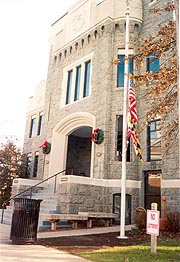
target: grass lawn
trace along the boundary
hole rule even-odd
[[[158,243],[157,249],[157,253],[156,254],[152,254],[150,249],[150,245],[140,245],[134,246],[120,247],[116,247],[109,249],[100,250],[88,253],[82,254],[81,255],[82,257],[87,258],[93,261],[98,262],[180,262],[180,240],[178,241],[171,241]]]

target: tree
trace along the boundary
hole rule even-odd
[[[24,156],[14,143],[11,141],[7,141],[7,143],[6,144],[2,144],[0,150],[0,207],[2,207],[3,202],[9,199],[11,195],[11,188],[13,179],[19,177],[25,177],[26,172],[25,171],[24,160]]]
[[[144,61],[149,57],[151,57],[151,63],[160,58],[161,63],[159,71],[147,71],[134,75],[135,82],[135,86],[145,86],[141,95],[140,100],[146,102],[148,106],[147,110],[145,113],[145,120],[143,126],[150,123],[154,119],[161,117],[164,132],[163,136],[165,148],[164,153],[166,156],[173,143],[177,143],[178,127],[178,115],[177,111],[178,107],[178,97],[177,93],[178,79],[177,44],[176,32],[176,22],[174,18],[174,11],[175,9],[174,2],[169,2],[160,7],[158,6],[151,9],[151,14],[161,16],[163,12],[164,21],[159,18],[160,23],[159,23],[154,31],[158,33],[146,37],[142,40],[135,56],[137,67],[142,68]]]

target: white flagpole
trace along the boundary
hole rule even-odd
[[[126,19],[126,26],[125,45],[125,60],[124,65],[125,63],[124,74],[124,91],[123,110],[123,134],[122,153],[122,167],[121,186],[121,212],[120,231],[120,235],[118,238],[124,239],[128,237],[125,236],[125,219],[126,199],[126,162],[127,142],[127,125],[128,107],[127,103],[128,97],[128,82],[129,84],[128,77],[128,68],[129,48],[129,14],[128,0],[127,2],[127,6],[125,15]]]

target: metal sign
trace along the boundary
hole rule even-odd
[[[155,210],[147,210],[147,222],[146,233],[152,235],[157,235],[158,237],[159,233],[159,211]]]

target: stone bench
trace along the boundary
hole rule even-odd
[[[56,230],[58,221],[61,220],[66,220],[72,222],[72,228],[77,228],[78,226],[78,221],[87,221],[87,228],[92,228],[93,224],[93,219],[98,218],[102,219],[104,222],[104,226],[108,227],[111,219],[117,218],[117,215],[112,213],[94,212],[78,212],[78,214],[43,214],[43,218],[46,219],[50,220],[51,224],[51,230]]]
[[[79,221],[87,221],[88,219],[88,217],[83,215],[73,214],[43,214],[43,218],[50,220],[51,224],[51,230],[56,230],[58,221],[60,220],[64,220],[71,221],[72,223],[72,228],[77,228],[78,222]]]
[[[118,217],[117,214],[112,213],[96,212],[78,212],[78,215],[85,216],[89,217],[88,218],[87,223],[87,227],[90,228],[92,227],[93,220],[94,218],[99,219],[99,218],[103,220],[104,221],[104,225],[105,227],[109,227],[110,221],[110,220],[114,219]]]

